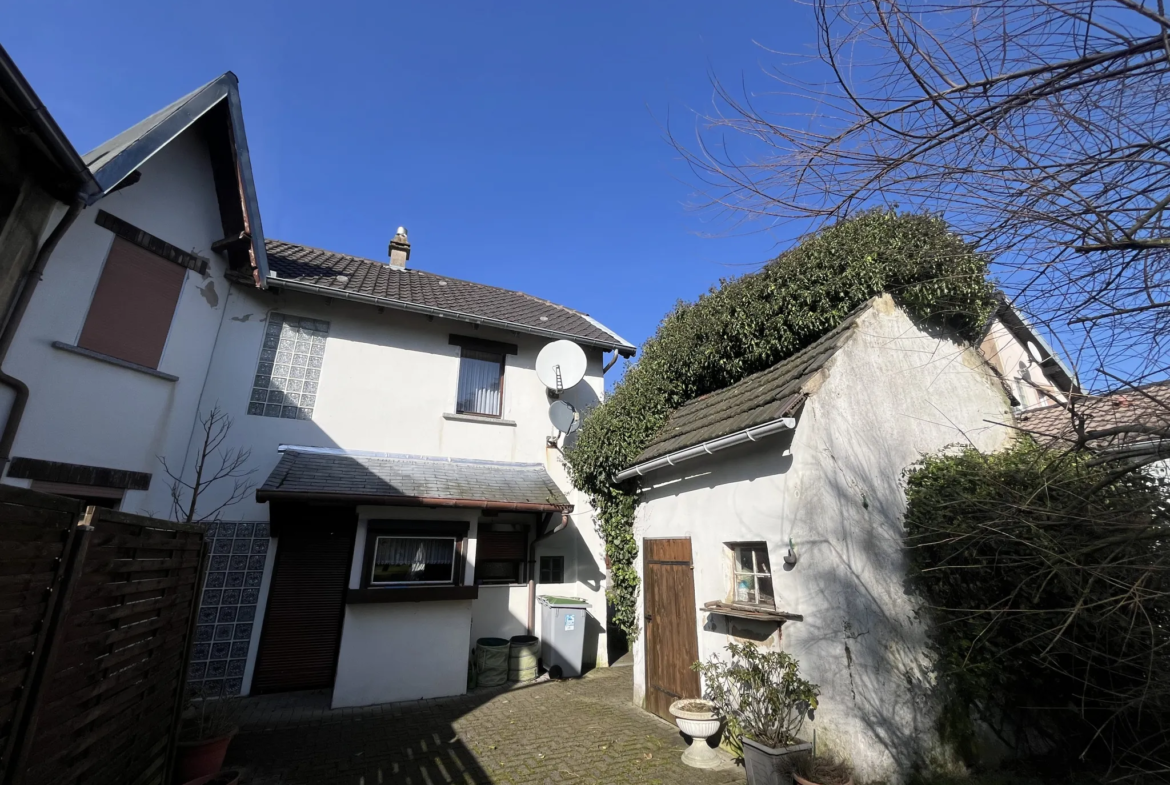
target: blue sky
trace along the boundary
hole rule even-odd
[[[754,42],[785,51],[803,50],[814,32],[808,7],[792,2],[517,3],[237,2],[162,3],[142,0],[101,3],[42,0],[6,4],[3,43],[78,149],[84,152],[227,69],[238,74],[266,236],[381,259],[398,224],[410,229],[413,267],[533,293],[587,312],[639,345],[678,298],[692,299],[720,278],[754,269],[781,249],[792,233],[736,229],[697,209],[692,177],[663,138],[663,122],[693,139],[694,109],[711,106],[710,70],[725,80],[754,79],[772,58]]]

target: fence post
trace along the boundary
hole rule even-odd
[[[18,723],[13,732],[12,755],[9,761],[7,785],[19,785],[25,778],[28,756],[35,738],[41,704],[62,640],[74,589],[82,575],[89,542],[94,529],[92,523],[96,508],[88,507],[70,537],[69,546],[62,567],[62,579],[58,588],[59,593],[47,617],[44,647],[33,667],[23,717],[15,719]]]
[[[191,603],[188,627],[183,646],[184,656],[176,696],[176,705],[171,734],[167,750],[164,767],[164,782],[169,782],[173,775],[177,745],[186,701],[187,677],[192,652],[191,647],[194,639],[203,589],[209,563],[210,551],[206,535],[204,535],[200,554],[198,572],[195,584],[195,590]]]

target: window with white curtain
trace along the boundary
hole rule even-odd
[[[504,354],[472,348],[462,347],[461,354],[456,412],[461,413],[498,417],[502,417],[502,402]]]
[[[370,578],[370,585],[417,584],[455,584],[455,571],[457,538],[451,537],[378,536],[375,541],[375,551]]]

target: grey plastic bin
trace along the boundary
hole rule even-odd
[[[586,611],[590,605],[581,598],[549,596],[539,596],[538,600],[541,604],[541,656],[543,665],[553,678],[575,678],[581,675],[586,622]]]

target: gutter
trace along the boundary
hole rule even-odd
[[[8,318],[0,332],[0,383],[14,390],[15,396],[2,432],[0,432],[0,473],[11,458],[12,449],[30,393],[27,384],[3,371],[2,365],[20,324],[51,255],[60,240],[72,225],[82,209],[82,196],[71,206],[39,249],[33,265],[24,278],[23,284]]]
[[[628,468],[615,475],[615,481],[620,482],[666,467],[671,466],[721,450],[747,442],[754,442],[761,438],[784,431],[794,430],[796,423],[795,418],[785,417],[719,438],[707,441],[695,446],[670,453],[666,455]]]
[[[37,138],[45,145],[55,162],[74,180],[77,194],[88,204],[101,195],[101,188],[93,175],[6,51],[0,45],[0,85],[35,131]]]
[[[326,297],[343,299],[466,322],[494,327],[501,329],[557,339],[565,339],[595,347],[618,352],[620,356],[633,357],[637,349],[631,345],[622,343],[608,343],[555,330],[546,329],[488,317],[475,316],[452,310],[412,303],[396,299],[363,294],[325,286],[280,278],[274,275],[266,279],[269,287],[282,288]]]
[[[255,498],[258,503],[277,501],[321,502],[326,503],[421,507],[466,508],[508,512],[571,512],[574,507],[570,504],[562,505],[550,503],[528,502],[510,502],[491,500],[464,499],[395,495],[331,493],[266,490],[262,488],[256,491]]]

